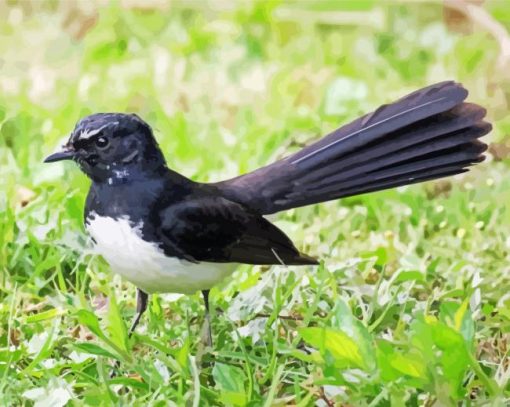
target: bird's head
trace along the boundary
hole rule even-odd
[[[132,114],[110,113],[99,113],[85,117],[77,123],[68,141],[61,150],[47,157],[43,162],[52,162],[64,160],[73,160],[77,162],[83,172],[95,181],[112,183],[119,180],[123,180],[140,173],[154,171],[166,166],[164,158],[152,133],[151,127],[136,115]]]

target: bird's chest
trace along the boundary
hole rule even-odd
[[[93,239],[95,251],[107,261],[114,272],[121,275],[141,289],[149,293],[158,292],[172,292],[191,293],[198,290],[209,289],[233,271],[233,266],[224,264],[203,262],[198,264],[165,255],[162,249],[155,243],[144,239],[142,222],[134,224],[127,217],[115,218],[90,213],[85,222],[87,231]]]
[[[126,217],[120,218],[114,218],[106,216],[102,216],[92,213],[86,220],[86,228],[93,240],[95,249],[97,253],[102,255],[112,266],[120,266],[127,269],[131,264],[134,267],[141,265],[149,259],[153,259],[165,256],[155,243],[149,242],[143,238],[142,227],[142,223],[134,224]]]

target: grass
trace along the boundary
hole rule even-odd
[[[495,129],[488,139],[497,148],[505,144],[510,124],[503,103],[509,92],[505,76],[494,67],[499,45],[481,29],[459,35],[443,17],[442,4],[364,3],[172,3],[172,7],[127,7],[114,3],[97,8],[66,2],[15,2],[2,5],[0,52],[3,58],[0,82],[0,269],[0,405],[251,405],[336,405],[393,406],[504,405],[510,396],[509,331],[510,178],[507,161],[492,158],[464,176],[284,212],[274,222],[291,236],[301,250],[323,259],[320,268],[240,267],[232,278],[211,292],[215,351],[205,353],[200,345],[200,327],[205,313],[199,296],[154,295],[139,331],[129,341],[125,329],[135,310],[135,287],[110,274],[104,261],[91,255],[82,224],[83,203],[89,182],[72,164],[45,166],[41,162],[66,136],[80,117],[96,111],[135,111],[153,125],[171,167],[198,181],[215,181],[252,170],[368,111],[429,83],[454,78],[471,90],[470,100],[486,106]],[[508,27],[508,13],[500,2],[488,2],[487,9]],[[114,361],[122,362],[118,376],[109,378]]]

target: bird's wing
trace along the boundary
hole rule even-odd
[[[253,264],[284,264],[288,265],[307,264],[317,264],[316,260],[300,253],[295,247],[289,238],[279,229],[261,216],[250,212],[243,206],[221,197],[202,197],[189,199],[177,204],[172,205],[161,211],[159,232],[164,249],[168,254],[175,255],[190,261],[231,262]]]

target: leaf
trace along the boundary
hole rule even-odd
[[[290,354],[297,359],[301,360],[307,363],[313,363],[318,365],[320,364],[324,364],[325,362],[324,358],[320,355],[320,352],[316,351],[310,353],[310,354],[294,349],[295,350],[291,350]]]
[[[81,343],[77,343],[73,345],[74,348],[79,351],[93,355],[104,356],[109,358],[118,359],[119,359],[118,356],[117,356],[96,344],[87,342],[83,342]]]
[[[426,365],[425,361],[421,358],[419,354],[403,354],[395,352],[390,362],[392,367],[404,374],[416,378],[427,379],[426,369]]]
[[[342,300],[338,300],[333,311],[334,315],[332,319],[332,325],[348,335],[352,339],[357,343],[365,365],[368,370],[374,370],[376,366],[375,353],[373,339],[370,333],[363,323],[352,315],[350,307]]]
[[[99,338],[104,341],[107,345],[113,349],[120,355],[124,358],[130,360],[131,356],[127,350],[117,344],[118,338],[115,341],[109,338],[102,330],[99,324],[97,317],[90,311],[84,309],[77,311],[76,315],[80,323],[84,325]]]
[[[39,322],[45,320],[52,319],[65,313],[65,311],[61,309],[57,308],[53,308],[53,309],[41,312],[31,315],[30,315],[26,318],[26,322],[29,323]]]
[[[465,348],[465,343],[463,338],[461,334],[450,327],[440,322],[439,322],[434,325],[433,333],[433,337],[435,345],[440,349],[446,351],[459,347],[461,348]]]
[[[84,309],[80,309],[82,310],[77,311],[76,315],[78,319],[81,324],[86,326],[89,330],[99,337],[104,339],[105,336],[99,324],[97,317],[90,311]]]
[[[421,344],[420,350],[428,364],[430,370],[434,372],[436,379],[442,381],[443,392],[447,393],[457,401],[465,397],[465,390],[463,385],[466,372],[470,364],[470,356],[466,341],[461,332],[458,332],[454,327],[447,325],[446,321],[453,324],[455,314],[460,307],[458,303],[443,303],[441,306],[440,319],[432,318],[426,318],[422,321],[416,321],[412,326],[413,344]],[[431,382],[429,386],[434,386]]]
[[[460,399],[464,397],[466,392],[464,385],[464,378],[469,367],[470,363],[470,358],[464,346],[459,346],[450,348],[442,352],[439,358],[442,371],[444,377],[448,383],[455,398]]]
[[[423,273],[419,271],[413,270],[415,271],[410,271],[402,270],[392,279],[392,283],[396,282],[417,281],[425,283],[426,279]]]
[[[401,381],[404,379],[409,386],[420,388],[425,388],[429,380],[427,373],[427,365],[426,360],[417,348],[406,350],[398,350],[394,344],[384,340],[377,341],[377,355],[378,365],[383,381],[388,382]]]
[[[377,362],[380,372],[381,377],[384,382],[391,382],[396,380],[401,377],[401,373],[397,369],[391,365],[391,360],[393,356],[394,352],[394,345],[388,341],[380,339],[375,343],[377,344],[376,349]]]
[[[437,322],[437,318],[430,316],[424,316],[420,315],[415,321],[413,321],[409,328],[410,344],[411,348],[417,349],[423,356],[426,361],[433,361],[435,358],[435,352],[434,347],[435,345],[433,331],[433,327]]]
[[[474,329],[475,331],[474,323],[471,312],[468,307],[469,305],[469,300],[467,297],[458,308],[455,312],[454,317],[454,326],[457,331],[461,332],[466,342],[471,343],[474,338]]]
[[[378,247],[376,250],[372,251],[368,251],[362,252],[360,253],[360,257],[368,259],[373,258],[375,258],[375,265],[382,266],[386,264],[388,260],[389,255],[388,257],[387,249],[383,247]]]
[[[441,366],[442,375],[447,383],[453,396],[458,399],[462,398],[465,394],[465,390],[463,386],[464,377],[470,364],[470,357],[468,348],[465,339],[460,332],[440,321],[433,324],[433,336],[435,344],[442,351],[437,357],[439,366]]]
[[[245,379],[245,375],[243,370],[235,366],[219,363],[215,363],[212,374],[217,386],[221,391],[221,398],[224,404],[245,405],[246,403],[246,396],[244,384]]]
[[[327,352],[335,359],[335,364],[339,367],[357,367],[366,370],[368,368],[364,360],[357,342],[352,339],[342,331],[326,328],[310,327],[300,329],[299,333],[306,342],[319,349],[323,355]]]
[[[128,351],[128,339],[127,330],[126,326],[119,309],[115,298],[116,296],[112,293],[110,293],[109,298],[109,305],[107,317],[107,327],[111,341],[121,349],[126,352]]]
[[[188,357],[190,353],[190,341],[189,337],[186,337],[184,341],[183,345],[176,353],[175,359],[182,369],[187,369],[189,365],[189,359]]]

